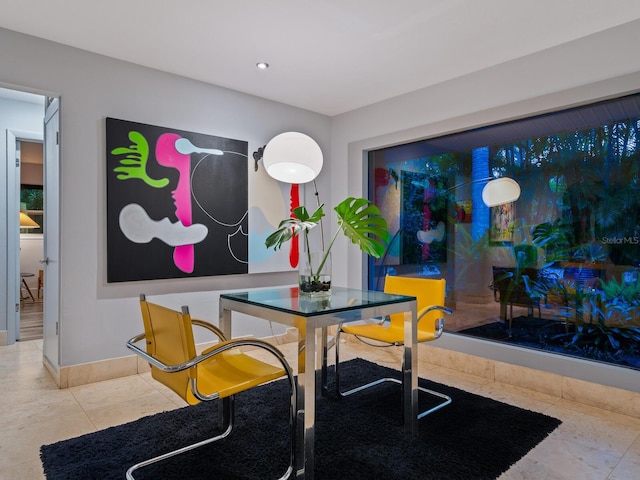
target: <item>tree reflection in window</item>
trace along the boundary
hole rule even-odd
[[[22,184],[20,191],[20,210],[30,216],[41,228],[20,229],[20,233],[41,234],[44,232],[44,216],[43,211],[44,207],[43,194],[43,187],[38,185],[32,185]]]

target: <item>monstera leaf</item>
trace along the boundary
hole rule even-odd
[[[369,201],[363,198],[359,198],[349,197],[334,208],[338,216],[338,224],[345,236],[350,239],[352,243],[358,245],[363,252],[376,258],[380,258],[383,254],[389,237],[386,220],[382,216],[378,207],[373,204]]]
[[[280,249],[284,243],[304,232],[307,232],[316,226],[324,215],[323,210],[323,204],[310,216],[305,206],[300,206],[294,209],[291,217],[283,220],[279,224],[277,230],[267,237],[265,244],[267,248],[274,248],[274,250]]]
[[[386,247],[385,243],[389,237],[386,220],[382,217],[379,208],[366,199],[349,197],[334,208],[338,217],[338,227],[325,253],[325,257],[320,265],[323,265],[340,231],[364,252],[379,259],[383,254]],[[292,217],[281,221],[277,230],[266,239],[265,244],[268,248],[273,248],[277,250],[286,242],[302,233],[305,233],[305,240],[308,247],[308,232],[319,223],[324,216],[322,204],[311,216],[303,205],[293,210]]]

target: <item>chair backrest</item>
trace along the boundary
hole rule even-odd
[[[496,300],[503,304],[508,304],[510,303],[524,306],[535,305],[539,300],[533,296],[528,289],[538,281],[539,275],[539,270],[534,268],[499,267],[493,266],[493,281],[492,286]]]
[[[147,353],[167,365],[175,365],[183,363],[195,357],[196,351],[191,319],[189,313],[183,313],[148,302],[141,295],[140,304],[145,332]],[[195,368],[173,373],[164,372],[152,365],[151,369],[152,377],[156,380],[170,388],[188,402],[192,404],[189,385],[190,376]]]
[[[415,296],[417,300],[417,307],[418,313],[424,308],[435,305],[445,306],[446,279],[431,279],[415,277],[386,276],[384,291],[388,293],[411,296]],[[435,310],[426,314],[420,321],[418,325],[419,330],[433,333],[435,330],[435,320],[443,316],[442,312]],[[395,314],[390,316],[390,323],[397,325],[404,324],[404,314]]]
[[[538,250],[536,246],[527,244],[520,244],[513,247],[516,260],[516,264],[521,268],[536,268],[538,260]]]

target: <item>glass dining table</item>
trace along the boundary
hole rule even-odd
[[[417,337],[416,333],[417,309],[415,297],[331,286],[331,296],[322,298],[315,298],[299,295],[297,286],[220,294],[220,327],[228,338],[232,338],[232,312],[237,312],[296,328],[298,333],[298,364],[296,410],[297,428],[296,470],[294,474],[296,479],[314,479],[315,405],[316,397],[326,387],[327,375],[328,327],[369,318],[381,317],[395,313],[404,313],[403,392],[403,414],[405,431],[410,434],[417,432],[418,418]]]

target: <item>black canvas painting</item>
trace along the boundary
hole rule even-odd
[[[247,142],[197,133],[108,118],[106,122],[107,211],[107,282],[115,282],[248,273],[248,257]]]

